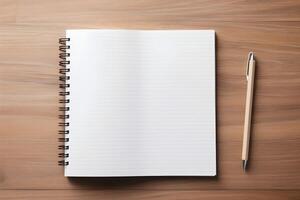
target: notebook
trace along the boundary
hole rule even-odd
[[[59,156],[63,159],[58,163],[64,166],[64,172],[66,177],[105,177],[150,176],[216,176],[216,133],[215,88],[215,32],[211,30],[66,30],[66,38],[60,38],[60,64],[61,96],[60,135],[62,133]]]

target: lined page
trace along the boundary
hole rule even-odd
[[[210,30],[155,30],[151,31],[131,30],[67,30],[66,36],[70,38],[70,88],[69,135],[69,165],[65,167],[65,176],[101,176],[105,177],[116,176],[212,176],[216,174],[215,116],[215,32]]]

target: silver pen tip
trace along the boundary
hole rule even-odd
[[[247,160],[242,160],[242,163],[243,171],[246,172]]]

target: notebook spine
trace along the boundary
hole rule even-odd
[[[70,57],[70,53],[68,53],[68,49],[70,49],[70,45],[68,43],[70,40],[70,38],[60,38],[59,41],[59,52],[60,50],[59,57],[60,58],[59,65],[59,79],[60,83],[59,86],[60,90],[59,95],[60,97],[59,102],[61,105],[59,108],[60,115],[59,116],[59,125],[60,129],[57,133],[61,136],[58,138],[59,144],[58,149],[63,151],[58,154],[59,159],[58,164],[59,165],[65,166],[69,165],[68,156],[69,158],[69,152],[68,154],[69,146],[68,144],[69,140],[68,136],[69,132],[69,129],[68,131],[69,124],[68,120],[70,116],[69,117],[69,113],[70,107],[68,107],[68,103],[70,103],[70,99],[67,97],[70,95],[70,91],[67,90],[70,86],[69,81],[70,77],[67,73],[71,71],[70,70],[69,66],[70,62],[67,57]]]

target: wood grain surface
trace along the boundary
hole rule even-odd
[[[0,199],[100,199],[164,199],[300,199],[300,1],[290,0],[256,1],[234,0],[213,1],[205,0],[98,0],[68,0],[60,1],[38,0],[0,0],[0,146]],[[141,29],[215,29],[217,45],[217,132],[218,176],[213,178],[203,177],[96,178],[64,178],[62,167],[57,165],[58,125],[58,38],[64,36],[64,31],[69,28],[118,28]],[[244,174],[241,168],[241,152],[246,89],[245,68],[247,53],[251,50],[255,52],[257,61],[252,140],[248,173]]]

